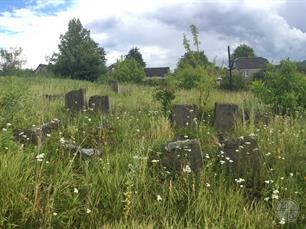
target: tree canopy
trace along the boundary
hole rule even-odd
[[[121,58],[123,59],[117,61],[115,65],[114,69],[111,73],[111,77],[121,82],[131,82],[140,83],[145,78],[145,74],[144,70],[137,61],[133,58],[124,58],[126,59]]]
[[[16,48],[2,49],[0,49],[0,68],[2,72],[3,75],[6,75],[11,74],[16,71],[16,70],[21,69],[22,65],[26,63],[26,62],[21,56],[23,49],[20,47]]]
[[[79,19],[74,18],[68,22],[68,30],[65,34],[60,36],[59,53],[55,53],[51,59],[51,63],[53,64],[52,68],[55,73],[63,77],[68,77],[73,79],[77,79],[93,81],[97,80],[99,76],[106,72],[105,60],[106,61],[104,49],[98,46],[98,45],[90,36],[90,31],[84,28],[81,23]]]
[[[231,56],[231,60],[233,61],[237,58],[242,57],[255,57],[254,49],[249,46],[245,44],[242,44],[240,45],[236,48]]]
[[[145,67],[146,65],[146,64],[143,59],[138,47],[136,47],[131,49],[130,49],[128,53],[125,57],[128,58],[133,58],[138,62],[140,66]]]

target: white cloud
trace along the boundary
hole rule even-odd
[[[255,52],[271,59],[280,59],[288,57],[295,59],[305,59],[306,45],[306,33],[299,29],[290,26],[284,18],[278,14],[279,9],[283,9],[289,1],[281,0],[272,1],[256,0],[218,0],[214,1],[184,0],[172,0],[168,1],[158,0],[139,1],[135,0],[128,1],[124,0],[101,1],[95,0],[75,0],[72,5],[66,6],[64,0],[30,0],[27,7],[7,12],[0,12],[0,44],[4,47],[11,47],[22,46],[28,61],[26,67],[34,68],[45,60],[45,56],[50,55],[57,50],[57,46],[59,42],[59,36],[67,31],[68,21],[74,17],[80,18],[84,26],[91,29],[92,37],[105,48],[109,65],[119,57],[126,54],[131,47],[138,46],[145,60],[149,66],[169,66],[174,67],[178,59],[184,52],[182,44],[182,32],[189,33],[189,25],[193,23],[199,27],[202,47],[211,61],[217,56],[217,63],[227,62],[226,49],[228,44],[234,47],[243,42],[253,46]],[[47,14],[48,7],[52,7],[52,14]]]

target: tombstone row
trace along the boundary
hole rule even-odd
[[[86,89],[78,89],[80,90],[75,90],[68,92],[65,96],[65,108],[71,112],[79,112],[86,108],[87,107],[86,96]],[[93,109],[94,112],[101,113],[108,113],[110,109],[110,106],[109,97],[107,96],[94,95],[89,98],[88,105],[89,108]]]

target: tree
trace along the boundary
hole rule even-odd
[[[276,67],[271,65],[270,64],[264,73],[263,81],[256,81],[251,85],[251,89],[256,96],[261,99],[265,103],[271,105],[273,109],[276,113],[283,114],[291,114],[296,111],[306,109],[306,80],[305,76],[301,73],[297,71],[296,64],[288,60],[281,61],[280,67]]]
[[[130,50],[126,56],[124,57],[129,58],[134,58],[140,65],[141,66],[144,68],[146,65],[146,64],[143,59],[142,56],[143,55],[139,52],[139,48],[137,47],[131,49]]]
[[[191,25],[190,28],[192,35],[193,39],[193,43],[196,48],[196,51],[191,50],[190,41],[187,39],[185,33],[183,36],[183,44],[186,51],[185,55],[179,60],[177,70],[176,68],[175,74],[180,86],[185,88],[189,88],[196,87],[199,94],[199,107],[202,112],[209,98],[211,90],[214,85],[214,79],[213,75],[215,75],[213,69],[210,65],[207,58],[204,54],[204,51],[200,51],[199,33],[195,25]]]
[[[21,56],[23,50],[20,46],[19,48],[9,48],[9,50],[5,49],[0,49],[0,59],[1,57],[0,65],[0,69],[2,69],[2,74],[4,75],[8,75],[14,73],[16,70],[21,69],[22,65],[26,63],[26,62]]]
[[[240,45],[235,49],[233,54],[232,54],[231,59],[233,62],[236,58],[243,57],[255,57],[255,54],[253,48],[250,47],[245,44],[242,44]]]
[[[106,68],[105,64],[106,60],[105,56],[105,52],[103,48],[99,47],[97,43],[91,39],[90,35],[90,31],[84,28],[83,27],[79,19],[75,19],[70,20],[68,26],[68,30],[65,34],[60,36],[59,53],[55,53],[51,59],[51,63],[53,63],[52,70],[57,74],[63,77],[68,77],[73,79],[77,79],[93,81],[97,80],[99,76],[106,72]]]
[[[114,69],[111,74],[111,77],[121,82],[133,82],[138,83],[142,81],[145,77],[145,73],[144,70],[134,58],[124,58],[126,59],[121,58],[123,59],[117,61],[115,65]]]

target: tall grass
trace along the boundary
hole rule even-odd
[[[198,175],[186,174],[174,178],[162,170],[157,173],[154,168],[148,166],[148,159],[151,153],[162,148],[167,141],[173,139],[177,133],[162,115],[159,106],[152,98],[152,88],[132,85],[122,85],[122,94],[112,93],[107,86],[78,81],[54,79],[28,78],[12,78],[11,81],[0,79],[1,92],[6,90],[12,85],[17,88],[26,88],[28,92],[21,102],[27,106],[19,106],[18,114],[10,119],[8,114],[0,125],[0,228],[97,228],[102,227],[111,228],[280,228],[279,220],[275,213],[276,199],[270,199],[274,190],[279,190],[279,199],[292,199],[300,206],[300,214],[296,222],[284,225],[302,229],[305,224],[305,209],[306,143],[306,123],[302,118],[274,117],[268,126],[241,125],[234,131],[233,136],[256,134],[265,164],[261,167],[263,188],[260,199],[253,200],[248,198],[246,190],[235,183],[234,178],[226,175],[220,165],[218,155],[219,151],[214,129],[204,121],[198,127],[185,133],[190,138],[199,138],[203,152],[204,168]],[[41,95],[46,94],[63,94],[70,90],[86,87],[88,97],[95,94],[110,95],[111,111],[110,115],[94,116],[87,110],[73,117],[69,116],[64,109],[64,99],[49,102]],[[50,135],[41,149],[31,145],[22,146],[12,139],[12,130],[41,124],[56,117],[62,120],[61,127]],[[215,101],[236,103],[241,106],[247,102],[246,109],[267,109],[261,105],[248,93],[229,93],[214,91],[208,107],[211,110]],[[95,147],[101,149],[102,155],[91,158],[84,158],[62,147],[60,141],[62,137],[86,148]],[[180,90],[174,103],[197,103],[197,95],[195,91]],[[10,95],[0,93],[0,102]],[[44,155],[42,161],[36,160],[39,153]],[[265,180],[273,180],[273,184],[266,184]],[[6,115],[5,108],[1,114]],[[104,127],[98,129],[97,124]]]

